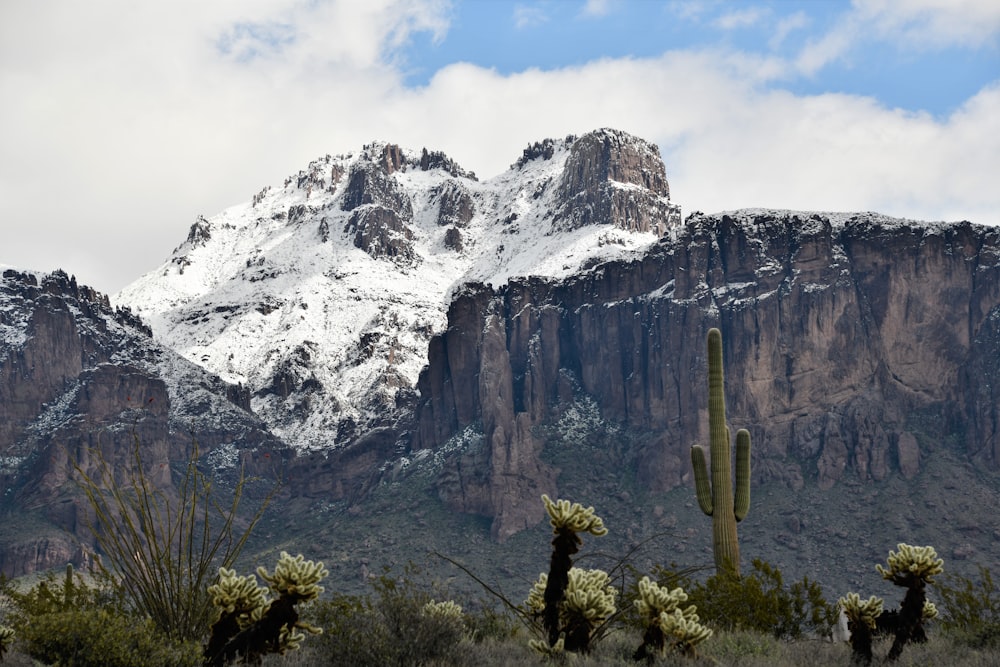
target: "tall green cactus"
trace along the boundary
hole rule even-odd
[[[748,512],[750,503],[750,433],[744,429],[738,430],[736,441],[736,475],[735,498],[731,476],[731,445],[729,428],[726,424],[721,332],[713,327],[708,333],[707,342],[708,354],[711,479],[707,473],[704,450],[699,444],[691,447],[691,455],[695,478],[697,498],[702,511],[713,519],[713,551],[717,573],[728,572],[739,576],[740,562],[736,523],[742,520]]]

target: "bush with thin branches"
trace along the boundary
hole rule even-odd
[[[149,618],[164,635],[177,640],[195,640],[204,637],[211,622],[213,611],[207,590],[216,577],[219,568],[232,566],[277,489],[276,484],[241,531],[236,526],[238,511],[249,479],[241,472],[228,504],[221,503],[211,481],[198,467],[199,449],[194,442],[176,488],[176,496],[156,487],[146,473],[139,437],[134,436],[129,469],[121,483],[98,447],[90,453],[97,466],[93,475],[75,464],[77,480],[89,503],[93,516],[89,526],[113,577],[120,581],[128,600],[138,613]]]

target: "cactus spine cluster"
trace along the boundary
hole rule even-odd
[[[0,661],[2,661],[4,654],[14,640],[15,633],[13,629],[5,626],[0,626]]]
[[[316,635],[322,631],[299,620],[295,605],[316,599],[324,589],[319,583],[328,573],[322,562],[307,561],[301,554],[294,557],[283,551],[272,575],[263,567],[257,568],[257,574],[268,584],[268,588],[259,587],[255,575],[238,576],[234,570],[220,568],[218,583],[209,587],[208,592],[214,606],[218,609],[219,617],[212,627],[210,638],[204,652],[204,664],[213,667],[221,667],[240,658],[250,662],[257,661],[267,653],[284,653],[298,648],[305,636],[300,629]],[[268,599],[268,589],[278,597],[272,601]]]
[[[633,657],[636,661],[645,660],[652,663],[657,656],[664,654],[668,646],[686,656],[693,656],[697,645],[712,636],[712,630],[700,624],[697,609],[693,604],[681,610],[680,605],[688,600],[688,595],[679,587],[672,589],[661,587],[646,575],[638,583],[639,596],[634,603],[641,618],[646,622],[647,626],[642,643]]]
[[[738,430],[736,438],[736,475],[735,496],[731,472],[731,445],[729,428],[726,423],[721,331],[712,327],[707,335],[708,366],[711,476],[707,473],[704,450],[699,444],[690,448],[699,505],[705,514],[713,518],[713,552],[717,573],[727,572],[739,576],[740,559],[736,524],[747,515],[750,504],[750,433],[744,429]]]

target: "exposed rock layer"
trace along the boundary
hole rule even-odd
[[[828,216],[746,210],[729,215],[691,216],[682,230],[634,263],[607,263],[563,283],[533,279],[512,282],[500,290],[471,285],[451,304],[448,332],[431,342],[428,367],[422,374],[412,449],[437,448],[469,427],[483,429],[490,465],[443,477],[441,493],[459,508],[494,516],[494,534],[502,537],[542,515],[530,501],[555,484],[552,472],[539,465],[532,429],[555,418],[581,392],[595,398],[605,419],[620,423],[634,433],[659,434],[630,454],[641,482],[663,491],[686,482],[688,447],[707,438],[704,345],[708,327],[723,329],[729,416],[734,428],[749,428],[753,436],[756,480],[779,478],[798,488],[807,478],[831,489],[847,473],[878,481],[897,471],[909,479],[919,473],[921,456],[913,430],[940,436],[963,434],[968,458],[996,467],[999,459],[996,387],[1000,382],[1000,230],[963,223],[927,225],[862,214],[832,224]],[[493,428],[498,404],[507,412],[504,431]],[[504,479],[520,478],[520,489],[510,489]]]
[[[155,486],[169,493],[173,486],[171,463],[186,460],[194,441],[205,454],[218,445],[240,442],[249,471],[262,472],[266,468],[249,453],[259,445],[279,452],[283,449],[245,408],[249,397],[238,387],[228,385],[153,344],[149,330],[127,310],[110,308],[107,298],[59,271],[39,278],[32,274],[7,270],[0,281],[0,441],[0,501],[7,513],[35,513],[46,526],[26,535],[4,534],[0,540],[0,573],[17,575],[81,560],[92,550],[92,540],[84,514],[86,508],[75,479],[74,465],[93,478],[99,478],[101,456],[122,479],[132,467],[132,452],[138,444],[148,480]],[[179,373],[172,388],[164,381],[162,362],[168,358],[189,370]]]

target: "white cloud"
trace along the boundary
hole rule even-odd
[[[744,9],[728,12],[717,17],[712,23],[714,26],[724,30],[742,29],[751,27],[758,24],[767,14],[766,10],[758,7],[749,7]]]
[[[784,17],[777,22],[772,35],[768,41],[768,46],[773,50],[778,49],[792,32],[806,28],[809,25],[810,21],[807,15],[804,11],[799,11]]]
[[[447,130],[439,129],[445,149],[485,176],[506,168],[525,144],[543,137],[579,133],[608,124],[660,143],[675,199],[686,209],[711,211],[750,206],[837,210],[873,210],[920,219],[965,219],[992,224],[1000,223],[1000,194],[990,184],[1000,165],[1000,89],[987,88],[946,120],[884,108],[871,98],[842,95],[801,96],[763,89],[754,82],[767,79],[770,63],[717,52],[675,53],[651,60],[611,60],[550,72],[532,71],[506,77],[471,65],[451,66],[439,73],[419,98],[408,101],[429,118],[448,117]]]
[[[838,95],[800,96],[766,89],[787,72],[787,62],[728,51],[678,51],[647,59],[607,59],[552,71],[532,70],[509,75],[463,63],[444,67],[423,88],[406,89],[401,76],[400,46],[419,32],[439,37],[448,30],[448,6],[434,2],[327,3],[275,2],[194,3],[66,2],[54,12],[35,3],[2,3],[0,16],[0,262],[27,268],[64,268],[82,281],[111,292],[160,263],[183,238],[198,213],[210,215],[293,173],[321,154],[353,151],[374,138],[442,150],[484,178],[506,169],[529,142],[613,126],[661,144],[675,199],[688,211],[758,206],[876,210],[923,219],[960,218],[999,224],[1000,194],[992,183],[1000,169],[1000,87],[987,87],[945,120],[886,109],[871,99]],[[228,55],[219,43],[232,35]]]
[[[518,4],[514,7],[513,14],[514,25],[518,30],[537,27],[547,22],[549,17],[541,7]]]
[[[605,16],[611,12],[613,0],[586,0],[585,5],[581,12],[582,16],[595,17],[600,17]]]
[[[855,0],[855,9],[859,16],[876,27],[883,37],[890,38],[913,48],[926,48],[959,45],[978,47],[991,43],[996,44],[1000,29],[1000,4],[994,0]]]
[[[881,41],[896,45],[901,50],[918,52],[953,47],[973,49],[982,48],[1000,49],[1000,3],[995,0],[854,0],[851,10],[844,13],[826,34],[810,42],[797,57],[797,68],[801,73],[811,76],[832,62],[847,58],[866,42]]]

